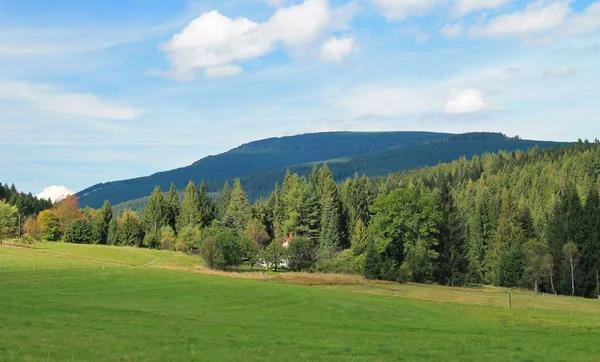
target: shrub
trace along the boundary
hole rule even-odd
[[[196,227],[192,226],[185,226],[180,232],[178,236],[175,245],[175,250],[180,251],[187,253],[191,253],[192,249],[196,244],[200,238],[201,234],[200,230]]]
[[[287,248],[283,246],[283,243],[278,241],[274,241],[265,249],[263,258],[265,262],[268,266],[272,268],[276,271],[281,264],[283,264],[286,259],[287,255]]]
[[[177,240],[176,237],[175,233],[172,228],[171,226],[163,226],[160,230],[160,238],[159,245],[160,243],[160,248],[164,250],[175,250],[175,245]]]
[[[65,242],[73,243],[90,244],[92,241],[94,236],[93,225],[89,220],[85,219],[80,219],[75,221],[68,225],[67,230],[64,237]]]
[[[288,249],[288,267],[293,270],[298,272],[310,269],[316,263],[316,246],[315,242],[308,238],[302,237],[295,237],[289,242]]]
[[[202,258],[206,266],[212,269],[224,269],[225,265],[225,261],[221,247],[219,243],[216,239],[212,237],[207,237],[202,243],[199,250],[201,258]]]

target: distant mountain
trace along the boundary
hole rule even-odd
[[[456,135],[446,135],[443,139],[434,140],[419,144],[402,147],[395,146],[382,151],[378,151],[362,155],[325,160],[337,181],[342,181],[348,177],[352,177],[356,173],[371,176],[387,176],[388,174],[419,167],[432,166],[465,157],[469,159],[476,155],[481,155],[487,153],[494,153],[503,150],[509,152],[520,150],[525,151],[534,147],[538,147],[542,149],[565,145],[568,143],[525,140],[517,138],[509,138],[499,133],[471,133]],[[275,182],[281,183],[288,168],[293,173],[308,176],[315,164],[322,164],[323,160],[311,162],[252,173],[240,177],[245,190],[252,201],[260,197],[267,197],[272,190]],[[146,196],[120,204],[116,209],[117,212],[126,209],[143,210],[146,203]],[[226,179],[208,182],[208,188],[216,198]]]
[[[177,188],[184,188],[189,181],[199,182],[203,180],[209,183],[217,183],[222,184],[225,180],[301,164],[369,154],[395,148],[409,147],[443,139],[451,135],[444,133],[420,132],[374,132],[370,133],[354,132],[328,132],[267,139],[248,143],[219,155],[206,157],[188,166],[143,177],[126,180],[101,183],[82,190],[77,195],[82,206],[100,207],[105,199],[115,204],[149,195],[157,184],[165,191],[173,181]]]

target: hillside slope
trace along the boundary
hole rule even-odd
[[[158,185],[165,191],[173,181],[177,188],[184,188],[189,181],[199,182],[203,180],[208,182],[221,181],[263,171],[283,168],[304,163],[329,160],[336,158],[357,156],[385,150],[394,147],[408,147],[446,138],[450,134],[425,132],[375,132],[371,133],[353,132],[329,132],[267,139],[248,143],[219,155],[206,157],[188,166],[173,170],[157,173],[150,176],[98,184],[78,192],[81,206],[100,207],[105,199],[114,204],[146,196]]]
[[[450,162],[464,156],[469,159],[476,155],[498,152],[500,150],[511,152],[517,150],[525,151],[536,146],[542,149],[558,146],[566,143],[526,140],[515,138],[509,138],[499,133],[470,133],[472,134],[451,135],[442,139],[421,144],[403,147],[392,147],[385,150],[363,155],[326,160],[335,180],[339,182],[348,177],[352,177],[356,173],[372,177],[377,176],[385,176],[392,173],[419,167],[432,166],[442,163]],[[250,200],[268,196],[276,182],[281,183],[288,168],[293,173],[308,176],[315,164],[324,162],[320,160],[316,162],[311,162],[280,168],[251,173],[241,177],[242,184]],[[117,205],[115,210],[119,213],[126,209],[141,211],[145,207],[147,195],[142,198],[136,199]],[[208,182],[209,192],[216,193],[220,191],[225,180]]]

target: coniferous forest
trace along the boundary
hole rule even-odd
[[[226,183],[219,195],[209,194],[205,183],[189,182],[182,199],[173,186],[166,194],[157,187],[151,194],[144,210],[140,214],[129,210],[118,216],[107,201],[100,209],[79,209],[76,196],[71,196],[35,217],[24,228],[29,237],[71,242],[137,246],[198,253],[208,267],[222,269],[247,264],[253,267],[260,263],[274,269],[283,267],[296,271],[358,274],[368,278],[404,282],[435,283],[454,286],[489,285],[524,288],[540,292],[591,297],[597,296],[597,272],[600,268],[600,144],[580,141],[569,147],[557,147],[552,149],[491,153],[436,166],[416,169],[378,178],[356,175],[342,183],[336,183],[327,164],[315,166],[308,178],[288,172],[282,182],[275,184],[269,197],[251,204],[239,179],[232,184]]]

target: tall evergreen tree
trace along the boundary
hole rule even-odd
[[[178,217],[180,212],[180,203],[174,183],[172,183],[166,197],[165,202],[165,219],[166,225],[170,226],[172,230],[176,230],[177,222]]]
[[[110,203],[107,199],[101,208],[94,218],[94,226],[96,230],[95,234],[98,238],[97,242],[101,244],[108,244],[108,235],[109,227],[110,223],[113,218],[113,211]]]
[[[581,290],[580,294],[586,297],[594,297],[600,294],[597,288],[597,273],[600,269],[600,201],[597,188],[595,186],[591,186],[587,195],[583,213],[581,249],[581,270],[582,280],[580,284]]]
[[[198,198],[195,185],[191,180],[187,186],[184,195],[184,197],[179,216],[177,222],[177,228],[178,232],[182,230],[187,226],[196,227],[201,226],[201,217],[199,209]]]
[[[215,207],[213,203],[208,194],[206,183],[202,180],[198,193],[198,202],[202,228],[210,226],[215,217]]]
[[[246,195],[242,187],[240,179],[238,177],[234,182],[233,188],[231,192],[231,198],[227,209],[226,216],[231,219],[234,228],[241,232],[245,230],[251,217],[251,208]]]
[[[142,220],[142,224],[145,234],[158,238],[160,233],[160,229],[167,224],[167,210],[164,198],[161,190],[159,186],[156,186],[151,195],[148,201],[148,203],[143,213]]]
[[[458,285],[464,282],[465,276],[468,266],[466,255],[465,241],[466,237],[466,226],[457,209],[448,183],[443,183],[438,196],[438,208],[440,212],[439,237],[439,242],[435,249],[439,255],[434,272],[434,277],[438,283],[448,285]]]
[[[217,207],[217,214],[219,220],[223,220],[227,212],[229,205],[231,197],[231,192],[228,181],[225,181],[223,188],[221,192],[219,201]]]

